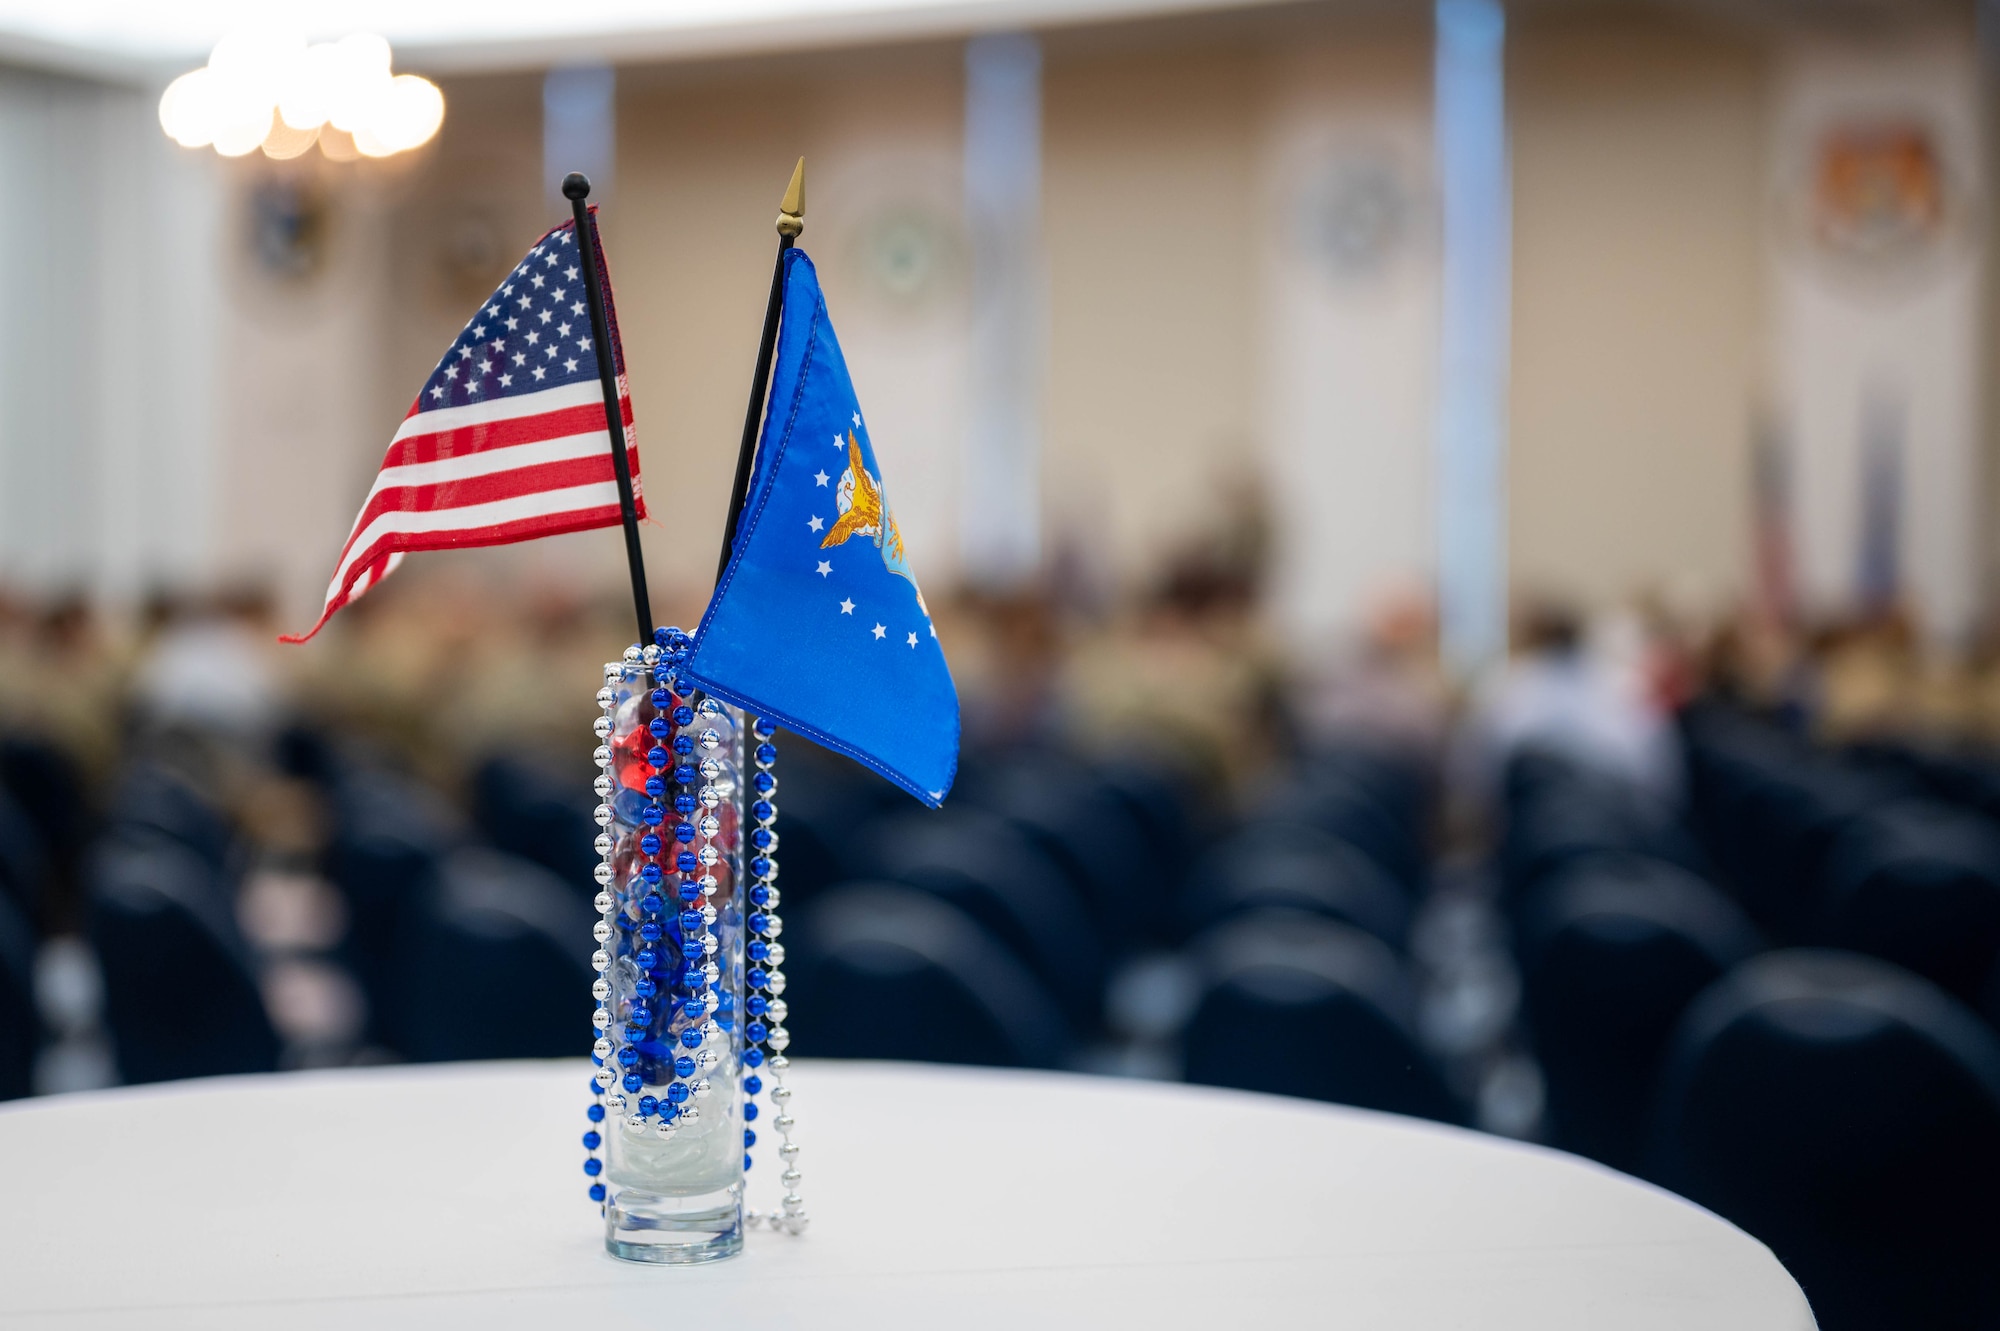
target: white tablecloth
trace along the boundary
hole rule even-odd
[[[1814,1325],[1800,1290],[1763,1245],[1682,1200],[1575,1158],[1425,1123],[1291,1100],[1206,1089],[1056,1075],[799,1060],[791,1077],[811,1229],[803,1239],[754,1230],[741,1258],[700,1268],[650,1268],[609,1259],[582,1169],[587,1077],[583,1062],[483,1064],[217,1079],[0,1106],[0,1326],[315,1329],[634,1327],[1024,1329],[1196,1327],[1651,1331],[1789,1331]],[[774,1154],[752,1171],[751,1205],[775,1200]]]

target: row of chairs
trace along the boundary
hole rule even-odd
[[[1696,824],[1713,855],[1718,875],[1773,940],[1838,946],[1881,957],[1926,977],[1966,1003],[2000,1016],[2000,822],[1973,804],[1947,802],[1903,768],[1822,751],[1774,727],[1732,712],[1706,711],[1694,713],[1688,728]]]
[[[1425,879],[1430,788],[1421,768],[1388,754],[1344,750],[1303,759],[1228,833],[1151,881],[1152,903],[1125,908],[1076,857],[1058,857],[1006,801],[892,819],[862,829],[845,863],[868,865],[872,874],[807,894],[787,935],[799,1046],[829,1054],[1060,1067],[1076,1058],[1104,989],[1098,961],[1172,948],[1196,989],[1172,1021],[1174,1052],[1187,1079],[1463,1121],[1467,1113],[1417,1038],[1416,994],[1404,950]]]
[[[1524,759],[1510,780],[1504,868],[1530,1032],[1546,1080],[1551,1140],[1653,1180],[1716,1210],[1767,1242],[1802,1282],[1824,1327],[1987,1326],[2000,1308],[1986,1261],[2000,1224],[2000,1037],[1969,1005],[1991,965],[1982,921],[1992,830],[1977,814],[1911,800],[1910,790],[1739,717],[1697,708],[1687,724],[1693,835],[1607,778],[1546,754]]]
[[[80,772],[59,748],[41,739],[24,735],[0,735],[0,1100],[29,1094],[39,1039],[39,1020],[33,993],[36,943],[59,887],[73,871],[72,850],[82,842],[85,803]]]
[[[1179,1040],[1187,1075],[1199,1080],[1337,1099],[1455,1119],[1464,1117],[1417,1042],[1404,945],[1423,880],[1428,788],[1421,770],[1371,754],[1323,754],[1301,763],[1233,834],[1216,840],[1171,770],[1134,759],[1101,765],[1042,750],[972,762],[950,810],[924,814],[854,769],[822,766],[791,745],[781,801],[786,893],[802,994],[827,976],[828,1012],[904,1012],[918,1025],[896,1037],[878,1021],[801,1034],[827,1053],[897,1054],[1016,1064],[1064,1064],[1105,1035],[1105,981],[1124,960],[1178,948],[1205,984]],[[587,1009],[590,861],[575,854],[594,834],[581,784],[514,758],[479,772],[469,821],[420,784],[295,736],[284,749],[291,772],[321,785],[331,817],[322,869],[344,898],[347,929],[335,955],[367,995],[367,1041],[399,1057],[423,1059],[574,1053]],[[140,761],[125,775],[88,868],[90,931],[105,971],[108,1020],[122,1076],[131,1081],[271,1068],[283,1055],[259,996],[258,963],[237,928],[233,904],[248,859],[227,819],[167,769]],[[869,978],[887,953],[864,935],[889,927],[905,958],[929,950],[948,983],[991,990],[964,1022],[938,1019],[951,1005],[925,997],[852,1006],[836,996]],[[1237,1047],[1220,1032],[1248,1030],[1267,1047]]]
[[[367,996],[367,1041],[398,1058],[421,1059],[573,1054],[587,1025],[592,839],[587,786],[517,759],[491,762],[476,777],[470,822],[420,783],[348,757],[336,747],[293,737],[284,749],[291,772],[320,784],[332,826],[320,867],[344,898],[347,929],[335,955]],[[788,904],[814,896],[812,843],[825,847],[824,865],[864,863],[961,910],[1028,956],[1037,987],[1055,995],[1064,1030],[1085,1038],[1098,1030],[1107,957],[1164,927],[1131,907],[1137,879],[1156,881],[1177,870],[1186,829],[1170,780],[1135,763],[1099,776],[1061,755],[1029,754],[973,773],[990,798],[937,815],[905,814],[882,784],[841,771],[816,782],[809,758],[784,777],[787,810],[846,807],[859,825],[797,819],[782,828]],[[232,905],[247,862],[228,820],[164,767],[137,762],[112,800],[113,816],[88,869],[91,929],[109,988],[107,1015],[122,1075],[131,1081],[272,1067],[280,1055],[257,993],[257,964],[237,929]],[[1067,782],[1072,799],[1036,807],[1028,794]],[[171,935],[178,941],[148,957],[145,939]],[[1074,1038],[1044,1040],[1048,1050],[1073,1050]]]

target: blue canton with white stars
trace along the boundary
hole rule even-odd
[[[467,324],[420,391],[415,407],[420,412],[510,398],[576,382],[597,383],[599,370],[585,284],[571,222],[549,232],[527,254]]]

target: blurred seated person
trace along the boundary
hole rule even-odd
[[[1434,761],[1441,755],[1449,716],[1449,695],[1438,662],[1435,613],[1428,593],[1417,585],[1397,585],[1377,597],[1357,643],[1316,669],[1309,667],[1296,692],[1297,719],[1305,740],[1313,746],[1336,746],[1348,740],[1383,746]]]
[[[1546,602],[1531,605],[1518,621],[1516,650],[1511,660],[1475,688],[1461,757],[1467,777],[1485,800],[1494,800],[1511,759],[1528,748],[1563,756],[1587,769],[1623,781],[1667,807],[1678,806],[1682,790],[1681,760],[1667,710],[1650,686],[1644,643],[1630,617],[1608,617],[1593,641],[1586,642],[1581,620],[1566,607]]]

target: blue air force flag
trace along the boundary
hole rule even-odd
[[[890,508],[883,480],[811,260],[796,248],[786,256],[783,318],[755,470],[728,565],[704,616],[682,679],[872,767],[934,808],[941,804],[956,775],[960,724],[955,688]]]

